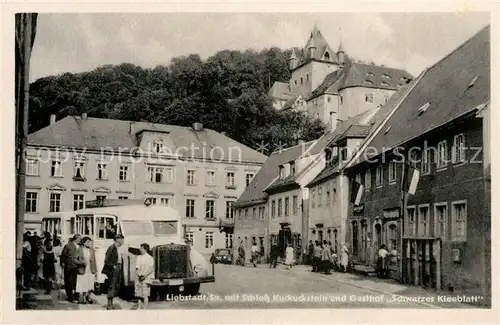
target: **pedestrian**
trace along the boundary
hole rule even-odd
[[[382,245],[379,250],[378,252],[377,265],[377,269],[378,277],[381,278],[386,278],[387,276],[388,271],[387,262],[387,258],[389,254],[388,250],[386,249],[386,245]]]
[[[255,268],[257,266],[256,263],[259,254],[259,250],[255,241],[254,241],[251,247],[251,262]]]
[[[312,266],[313,265],[314,251],[314,245],[312,241],[313,240],[309,240],[308,250],[307,259],[308,259],[307,263]]]
[[[349,250],[347,246],[348,245],[344,243],[342,247],[341,258],[341,263],[344,272],[347,272],[349,264]]]
[[[31,245],[29,241],[28,242],[28,237],[27,235],[23,243],[23,250],[21,264],[22,271],[23,277],[22,285],[24,290],[27,290],[32,287],[33,283],[32,284],[33,274],[33,262],[31,250]]]
[[[52,239],[45,240],[45,245],[42,250],[42,270],[44,282],[45,290],[47,294],[50,294],[52,290],[54,285],[55,275],[55,266],[57,262],[56,254],[53,249]]]
[[[77,259],[78,253],[78,245],[82,237],[78,234],[75,234],[64,247],[62,251],[60,260],[64,275],[64,285],[66,293],[67,299],[70,302],[74,302],[76,297],[75,293],[78,271]]]
[[[96,280],[97,267],[96,262],[95,253],[93,249],[92,242],[91,238],[86,236],[81,239],[77,257],[78,271],[76,286],[76,291],[79,295],[78,303],[82,304],[93,303],[93,302],[90,298],[90,294],[94,287]]]
[[[326,274],[330,274],[330,269],[331,257],[330,246],[329,246],[327,241],[324,241],[323,244],[323,248],[321,254],[321,263],[322,271]]]
[[[106,252],[104,264],[102,272],[107,278],[106,280],[107,284],[107,297],[108,301],[107,308],[109,310],[114,309],[113,303],[113,299],[117,296],[119,291],[122,278],[122,264],[123,266],[122,253],[120,247],[123,245],[124,239],[123,235],[119,234],[115,236],[114,243],[108,248]]]
[[[242,265],[240,266],[245,266],[245,250],[243,245],[243,241],[241,241],[239,246],[238,249],[238,259],[237,264]]]
[[[318,240],[316,240],[314,249],[313,254],[312,272],[319,272],[320,267],[321,255],[322,249],[320,244]]]
[[[136,272],[137,278],[134,283],[135,285],[135,295],[138,299],[137,309],[146,309],[148,302],[148,298],[150,294],[150,287],[149,282],[154,278],[153,274],[154,270],[154,261],[153,257],[149,254],[150,250],[150,246],[146,243],[140,244],[140,254],[136,260]]]
[[[294,263],[294,248],[293,248],[291,243],[288,243],[287,246],[285,253],[285,264],[289,270],[290,269],[291,269]]]
[[[63,278],[61,264],[56,262],[60,261],[62,250],[61,244],[61,240],[57,237],[54,237],[53,244],[53,250],[55,254],[56,263],[55,264],[55,276],[54,283],[57,289],[58,289],[62,288]]]
[[[279,248],[276,242],[273,242],[272,247],[271,245],[270,263],[270,268],[276,268],[278,256],[279,254]]]

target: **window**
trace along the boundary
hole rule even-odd
[[[315,202],[316,198],[315,189],[312,189],[311,192],[311,207],[314,208],[315,208],[315,204],[316,206]]]
[[[467,208],[466,201],[452,202],[452,220],[453,240],[457,240],[464,241],[466,240],[467,232]]]
[[[286,197],[284,200],[284,216],[289,216],[290,211],[289,210],[289,197]]]
[[[49,212],[60,212],[61,208],[61,193],[50,193],[49,204],[50,205]]]
[[[437,168],[443,168],[447,166],[447,145],[446,141],[443,141],[438,143],[438,155]]]
[[[429,208],[428,204],[423,206],[419,206],[418,210],[419,210],[418,220],[419,222],[419,231],[418,235],[421,236],[429,236],[429,227],[430,223],[429,216]]]
[[[194,218],[195,216],[194,212],[195,210],[195,200],[193,199],[186,199],[186,217],[190,218]]]
[[[101,202],[105,200],[106,200],[106,195],[97,195],[96,198],[96,200]]]
[[[276,217],[276,202],[274,199],[271,203],[271,214],[272,218]]]
[[[74,194],[73,197],[73,210],[77,210],[85,208],[84,207],[84,194]]]
[[[51,162],[51,177],[63,177],[62,168],[62,163],[59,161],[54,160],[52,161]]]
[[[381,165],[376,167],[376,185],[379,186],[383,184],[383,166]]]
[[[297,85],[297,80],[294,80],[295,85]]]
[[[249,208],[245,209],[244,219],[247,220],[248,220],[248,209]]]
[[[328,206],[330,205],[330,187],[328,183],[326,186],[326,200],[325,205]]]
[[[215,201],[213,200],[207,200],[206,203],[206,214],[205,218],[208,219],[215,219]]]
[[[370,189],[371,187],[371,171],[369,170],[367,170],[365,176],[365,189]]]
[[[226,187],[229,188],[235,188],[235,173],[233,172],[229,172],[227,173],[226,182]]]
[[[162,153],[164,151],[163,142],[162,140],[158,140],[156,141],[155,141],[153,145],[153,149],[155,153]]]
[[[194,243],[194,236],[193,232],[186,232],[185,235],[186,241],[190,243],[192,246]]]
[[[284,179],[285,177],[285,170],[283,165],[280,165],[279,168],[279,179]]]
[[[213,232],[207,232],[205,235],[205,248],[212,248],[213,246]]]
[[[161,199],[160,197],[158,201],[155,197],[154,201],[154,205],[155,204],[166,206],[169,206],[169,202],[170,202],[169,198],[162,197]]]
[[[206,185],[211,186],[215,185],[215,171],[207,171],[206,176]]]
[[[373,103],[374,99],[374,97],[373,93],[369,93],[365,95],[365,101],[368,102]]]
[[[301,86],[303,83],[303,77],[301,77],[300,80]]]
[[[265,219],[265,207],[261,207],[261,212],[260,219],[263,220]]]
[[[28,159],[26,163],[26,174],[30,176],[38,176],[39,174],[39,164],[38,160],[30,159]]]
[[[342,161],[346,161],[348,158],[348,148],[345,147],[340,149],[340,156]]]
[[[407,209],[408,223],[409,227],[408,228],[408,234],[411,236],[415,236],[416,234],[416,217],[415,208],[413,207],[408,207]]]
[[[252,220],[255,220],[257,217],[256,209],[255,206],[252,210]]]
[[[438,204],[435,204],[435,214],[434,212],[435,220],[435,236],[437,237],[441,237],[442,239],[446,239],[447,237],[447,220],[448,218],[447,203],[442,203]]]
[[[234,217],[234,209],[233,204],[234,206],[234,201],[226,201],[226,218],[231,219],[235,218]]]
[[[281,217],[282,215],[282,199],[280,199],[282,198],[278,199],[278,217]]]
[[[306,74],[306,79],[308,83],[309,81],[309,74]]]
[[[424,150],[422,159],[421,170],[422,174],[426,174],[430,173],[431,151],[432,150],[427,149],[425,150]]]
[[[107,164],[101,163],[100,163],[97,165],[98,173],[97,179],[100,180],[106,180],[108,179],[107,170]]]
[[[343,97],[341,94],[340,99],[340,104],[343,104]]]
[[[239,210],[238,213],[238,217],[241,221],[242,219],[242,215],[243,217],[242,212],[242,210]]]
[[[227,248],[229,249],[233,247],[233,234],[227,233],[225,235],[225,248]]]
[[[355,182],[356,182],[360,184],[361,184],[361,174],[356,174],[355,177]]]
[[[118,196],[118,199],[121,200],[128,200],[129,199],[128,196]]]
[[[322,185],[318,186],[317,205],[319,207],[321,207],[322,203],[322,186],[320,186]]]
[[[119,176],[119,180],[122,181],[127,181],[129,180],[128,175],[128,166],[124,165],[122,165],[121,167],[120,165]]]
[[[84,174],[85,168],[85,163],[83,162],[78,161],[74,163],[74,167],[73,176],[75,179],[83,180],[85,177],[85,172]]]
[[[246,186],[249,186],[252,180],[253,180],[254,174],[252,173],[247,173],[246,176]]]
[[[36,192],[26,192],[26,198],[25,211],[29,213],[36,213],[37,211],[37,205],[38,193]]]
[[[464,136],[463,134],[459,134],[454,137],[453,151],[453,155],[452,157],[453,163],[460,163],[465,161],[465,143]]]
[[[292,213],[295,217],[297,215],[298,201],[298,196],[293,196],[292,201]]]
[[[394,183],[392,182],[396,182],[397,165],[395,161],[391,161],[389,167],[389,182]]]
[[[327,96],[327,102],[331,102],[331,97],[329,96]]]
[[[296,171],[296,168],[295,163],[296,162],[292,161],[289,163],[290,167],[290,175],[293,175],[291,176],[295,175]]]
[[[330,60],[330,54],[327,52],[325,52],[324,56],[325,60]]]
[[[398,244],[398,239],[397,226],[393,223],[389,225],[388,230],[388,250],[389,252],[398,251],[397,242]]]
[[[187,185],[195,185],[195,176],[196,171],[194,170],[188,170],[187,173]]]
[[[419,153],[418,150],[410,150],[409,161],[409,165],[416,169],[418,169],[418,164],[420,161]]]

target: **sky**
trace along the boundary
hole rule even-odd
[[[152,13],[83,13],[39,14],[37,32],[31,62],[30,81],[47,76],[70,72],[85,72],[106,64],[132,63],[145,68],[168,64],[172,58],[197,53],[204,59],[223,49],[240,50],[253,49],[257,51],[274,46],[282,48],[303,47],[316,24],[332,48],[336,50],[341,40],[346,54],[355,59],[405,69],[415,77],[425,68],[437,62],[489,23],[489,14],[485,13]]]

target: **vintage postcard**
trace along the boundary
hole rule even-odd
[[[492,219],[493,108],[499,106],[493,90],[498,76],[498,27],[494,2],[477,8],[461,7],[457,2],[433,11],[410,4],[366,3],[366,7],[339,2],[334,6],[307,4],[276,4],[276,10],[267,10],[264,3],[246,4],[162,4],[88,4],[88,11],[76,4],[3,4],[5,62],[2,82],[10,82],[13,90],[2,111],[4,157],[2,175],[3,322],[72,323],[157,323],[196,322],[267,323],[332,321],[349,323],[386,321],[419,322],[435,321],[456,323],[492,320],[497,308],[495,270],[498,253],[492,245],[498,226]]]

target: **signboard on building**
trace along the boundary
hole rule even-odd
[[[400,215],[400,209],[398,208],[393,208],[395,209],[385,210],[383,212],[383,218],[386,219],[399,219]]]

